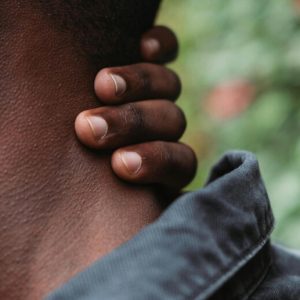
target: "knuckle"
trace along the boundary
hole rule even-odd
[[[163,166],[164,172],[168,173],[172,170],[175,163],[174,156],[174,150],[170,144],[168,143],[162,142],[158,142],[157,147],[157,154],[159,155],[161,164]]]
[[[178,147],[176,144],[170,143],[166,143],[163,148],[162,151],[162,166],[163,164],[164,173],[168,176],[176,176],[175,174],[181,173],[181,169],[180,164],[181,166],[181,160],[179,159],[178,152]]]
[[[152,82],[149,76],[148,72],[146,72],[147,64],[141,64],[135,68],[134,73],[134,80],[136,84],[136,88],[139,90],[146,90],[146,91],[150,89],[151,83]]]
[[[153,142],[152,146],[153,146],[154,153],[157,154],[161,154],[162,150],[163,150],[163,146],[164,142],[160,141],[155,141],[157,142]]]
[[[123,118],[122,118],[126,125],[128,126],[131,133],[136,132],[136,134],[140,133],[144,128],[145,127],[142,110],[134,103],[129,103],[124,106],[125,108],[123,111]]]

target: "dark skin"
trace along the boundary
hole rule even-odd
[[[77,118],[75,124],[75,129],[79,139],[87,146],[96,150],[117,149],[113,154],[111,163],[114,171],[119,177],[126,181],[141,184],[157,184],[161,186],[172,195],[175,195],[192,180],[197,165],[195,156],[191,148],[187,145],[177,142],[185,130],[186,122],[183,112],[174,103],[180,94],[181,86],[180,81],[176,74],[159,63],[167,63],[174,59],[178,51],[178,42],[173,32],[168,28],[161,26],[157,26],[145,33],[141,41],[141,54],[146,62],[129,66],[102,69],[97,75],[95,82],[95,91],[101,102],[106,104],[107,106],[82,112]],[[105,136],[101,138],[95,136],[93,128],[87,118],[100,117],[107,121],[105,125]],[[121,77],[125,82],[126,90],[119,94],[117,85],[111,74]]]
[[[0,299],[40,299],[89,265],[132,237],[142,228],[156,219],[163,209],[153,188],[126,184],[115,176],[111,168],[111,155],[105,152],[97,153],[87,150],[79,144],[72,134],[74,121],[76,117],[81,111],[97,107],[97,103],[91,83],[95,76],[94,67],[78,48],[74,36],[54,25],[52,21],[41,11],[33,7],[30,1],[5,1],[1,1],[0,52],[0,97],[1,101],[0,136],[1,143],[0,163],[2,170],[0,177],[1,194],[0,209]],[[152,182],[151,168],[144,159],[142,167],[136,176],[124,176],[133,181]],[[164,153],[164,142],[159,142],[160,147],[154,152],[150,146],[134,146],[134,152],[140,150],[141,155],[149,158],[154,157],[153,153]],[[161,132],[150,133],[150,140],[162,139]],[[186,178],[191,177],[194,169],[194,158],[191,149],[187,158],[191,158],[192,172]],[[122,166],[113,163],[114,171],[118,170],[121,176]],[[141,103],[141,112],[150,109]],[[176,141],[181,134],[172,135],[172,140]],[[167,159],[162,159],[167,165],[172,166]],[[173,149],[177,143],[168,145]],[[127,120],[131,119],[130,108]]]

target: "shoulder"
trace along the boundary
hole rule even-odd
[[[282,246],[278,245],[272,245],[272,264],[268,273],[265,279],[257,289],[251,299],[254,300],[267,299],[274,300],[279,299],[283,299],[298,300],[300,293],[300,251],[290,250]]]

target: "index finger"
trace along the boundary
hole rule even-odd
[[[177,57],[179,46],[176,36],[172,30],[164,26],[155,26],[143,35],[141,42],[141,53],[142,57],[146,62],[163,63],[167,63],[173,61]]]

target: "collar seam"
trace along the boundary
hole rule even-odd
[[[269,240],[274,227],[274,223],[272,220],[271,226],[268,231],[266,235],[260,237],[258,241],[254,243],[256,245],[250,248],[246,249],[239,255],[239,258],[233,258],[232,262],[227,266],[223,269],[219,270],[219,272],[208,281],[216,283],[209,286],[202,291],[198,291],[202,289],[202,287],[194,291],[191,296],[188,297],[189,300],[200,300],[207,299],[207,297],[212,296],[215,291],[223,285],[226,281],[232,277],[244,266],[266,245]],[[240,259],[241,255],[244,258]],[[209,285],[209,282],[205,283]],[[223,275],[220,277],[221,273]]]

